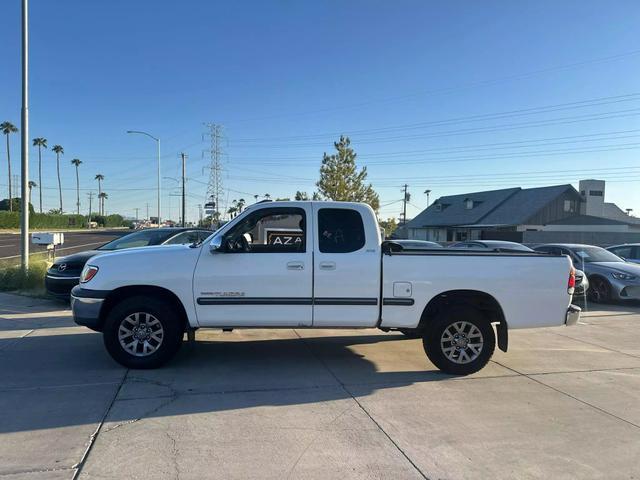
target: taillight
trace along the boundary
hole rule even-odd
[[[88,266],[85,266],[81,274],[80,279],[80,283],[84,283],[88,282],[93,278],[94,278],[98,271],[98,267],[90,265],[86,265]]]
[[[571,267],[568,281],[567,292],[572,295],[574,292],[575,287],[576,283],[575,269],[572,265]]]

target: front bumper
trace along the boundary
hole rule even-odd
[[[577,324],[580,318],[581,311],[580,307],[574,305],[570,305],[567,310],[565,320],[565,326],[572,326]]]
[[[79,282],[79,276],[57,276],[47,273],[45,276],[45,286],[47,293],[58,298],[69,299],[71,291]]]
[[[103,291],[82,289],[78,284],[71,291],[71,307],[74,321],[79,325],[84,326],[100,332],[102,326],[101,324],[100,311],[109,291]]]

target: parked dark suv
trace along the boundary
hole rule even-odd
[[[77,253],[55,259],[54,264],[49,268],[45,277],[45,287],[49,294],[62,299],[69,299],[71,289],[79,283],[80,274],[86,263],[90,258],[101,253],[130,248],[158,245],[181,244],[189,244],[202,241],[212,234],[212,230],[189,228],[152,228],[135,232],[116,239],[96,249]]]

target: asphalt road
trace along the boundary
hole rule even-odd
[[[236,330],[225,334],[217,330],[198,330],[195,343],[186,343],[173,362],[158,370],[128,370],[116,364],[106,353],[100,335],[73,324],[68,310],[46,301],[0,293],[0,480],[156,478],[160,479],[390,479],[640,479],[640,307],[605,306],[588,312],[578,326],[510,331],[508,354],[497,351],[485,369],[468,377],[453,377],[437,372],[424,354],[420,340],[406,340],[402,335],[371,330]]]
[[[131,230],[98,230],[100,231],[80,232],[65,232],[64,235],[65,240],[64,245],[56,250],[56,256],[74,253],[95,248],[114,239],[126,234],[131,233]],[[4,259],[17,258],[20,256],[20,234],[0,233],[0,260]],[[36,245],[30,244],[30,249],[31,253],[46,251],[44,247]]]

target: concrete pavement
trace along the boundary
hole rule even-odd
[[[496,352],[493,361],[480,373],[462,379],[436,372],[423,353],[420,341],[372,330],[299,330],[199,331],[196,344],[185,344],[175,361],[159,371],[128,371],[114,363],[104,351],[100,335],[73,325],[67,312],[59,304],[9,295],[0,295],[0,479],[81,478],[266,478],[335,479],[638,478],[640,449],[640,307],[611,307],[590,312],[578,327],[512,332],[509,353]]]

